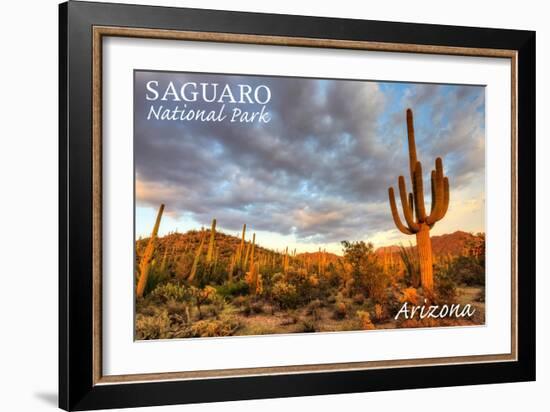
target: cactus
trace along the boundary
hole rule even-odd
[[[232,254],[230,260],[230,262],[228,272],[228,281],[230,281],[230,283],[233,279],[233,273],[235,269],[236,262],[237,256],[234,254]]]
[[[206,233],[203,229],[201,238],[200,243],[195,253],[195,256],[194,260],[190,274],[187,281],[191,282],[195,278],[198,266],[198,265],[204,244],[206,236]]]
[[[251,243],[250,258],[250,265],[252,266],[254,263],[255,244],[255,232],[253,235],[252,245]]]
[[[235,263],[238,267],[242,266],[242,261],[245,244],[246,224],[243,224],[242,234],[241,238],[241,242],[237,250],[236,259]]]
[[[249,260],[250,250],[251,246],[250,243],[247,243],[245,256],[244,258],[242,270],[245,271],[246,271],[248,262]]]
[[[136,295],[139,299],[143,296],[147,282],[151,266],[151,262],[153,257],[155,246],[161,219],[164,209],[165,205],[161,204],[157,214],[155,224],[148,243],[140,261],[139,270],[140,275],[137,286],[136,291]]]
[[[160,269],[161,272],[165,272],[166,268],[167,268],[168,254],[168,248],[166,245]],[[170,254],[174,254],[172,252],[172,250]]]
[[[214,254],[213,263],[214,269],[216,269],[217,268],[220,254],[220,249],[218,245],[217,247],[216,245]]]
[[[216,225],[216,220],[215,217],[212,221],[209,245],[206,259],[207,263],[211,263],[214,257],[215,249],[215,245]]]
[[[254,232],[252,243],[250,249],[250,253],[249,270],[246,276],[246,281],[249,286],[250,291],[255,295],[262,293],[262,283],[261,276],[259,273],[259,269],[257,264],[255,261],[255,234]]]
[[[448,178],[444,176],[442,160],[439,156],[435,162],[435,169],[431,173],[431,185],[432,197],[430,214],[426,214],[424,201],[422,167],[421,163],[417,159],[413,121],[413,114],[411,109],[407,109],[406,115],[408,139],[410,176],[413,191],[407,195],[407,191],[404,176],[399,176],[398,183],[401,201],[406,224],[402,223],[397,209],[393,187],[388,188],[389,200],[393,219],[398,229],[403,233],[409,235],[415,234],[420,267],[421,285],[428,292],[433,291],[433,265],[431,241],[429,232],[434,225],[445,216],[449,203],[449,183]]]
[[[288,247],[288,245],[285,250],[285,252],[283,256],[283,271],[285,275],[288,272],[289,264]]]

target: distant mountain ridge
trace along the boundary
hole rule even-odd
[[[432,249],[432,253],[436,256],[441,256],[446,255],[457,256],[463,254],[469,243],[473,242],[477,238],[474,234],[462,231],[457,231],[455,232],[431,237]],[[381,247],[376,249],[376,253],[381,255],[385,253],[398,253],[400,249],[400,245],[392,245],[390,246]],[[406,247],[410,247],[409,243],[402,245]],[[414,238],[412,238],[411,242],[414,247]]]
[[[185,233],[173,232],[157,239],[157,257],[166,251],[169,256],[173,256],[188,252],[195,252],[203,235],[205,239],[204,251],[206,250],[210,234],[208,230],[203,231],[192,230]],[[457,231],[453,233],[431,237],[433,253],[435,257],[448,255],[457,256],[463,254],[468,244],[476,239],[476,235],[462,231]],[[240,237],[221,232],[216,232],[216,246],[219,250],[219,258],[224,259],[229,259],[239,246],[241,241]],[[326,260],[326,263],[336,263],[342,257],[333,253],[321,251],[322,252],[307,252],[297,253],[296,257],[309,257],[312,262],[317,262],[322,254]],[[391,246],[379,247],[374,252],[379,255],[390,254],[399,254],[400,245],[389,245]],[[256,238],[256,250],[258,254],[277,254],[282,255],[286,252],[282,250],[275,251],[262,247],[261,238]],[[143,238],[136,241],[138,255],[147,243],[148,238]],[[411,244],[403,242],[402,246],[407,247],[414,246],[414,238],[411,236]],[[252,235],[247,233],[245,242],[250,243]],[[288,253],[292,257],[293,251],[289,249]]]

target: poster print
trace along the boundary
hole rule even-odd
[[[481,86],[153,71],[134,71],[135,239],[135,336],[136,340],[234,336],[483,325],[485,321],[485,89]]]

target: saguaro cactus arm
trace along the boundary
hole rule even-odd
[[[417,161],[415,138],[412,109],[407,109],[406,113],[407,133],[408,137],[409,157],[410,176],[412,182],[414,179],[414,173]]]
[[[413,188],[415,209],[418,222],[425,222],[426,216],[424,198],[423,184],[422,171],[421,163],[417,161],[415,168],[413,183]]]
[[[444,217],[445,216],[449,206],[450,198],[450,194],[449,181],[447,177],[445,177],[444,180],[444,205],[442,213],[442,217]]]
[[[444,217],[448,208],[449,198],[449,185],[448,178],[443,175],[443,167],[441,158],[436,158],[436,167],[435,171],[432,171],[432,209],[430,214],[426,219],[426,223],[432,226]]]
[[[388,191],[390,203],[391,210],[394,221],[395,224],[400,231],[405,234],[409,235],[413,234],[402,222],[399,216],[395,200],[394,191],[392,187],[390,187]]]
[[[413,208],[413,203],[409,203],[407,192],[405,180],[403,176],[399,176],[398,183],[403,212],[406,221],[409,229],[411,232],[416,233],[419,229],[418,224],[414,221]]]

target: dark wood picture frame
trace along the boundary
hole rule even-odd
[[[524,31],[279,15],[69,1],[59,7],[59,123],[60,127],[59,154],[59,407],[68,410],[81,410],[327,394],[535,380],[535,32]],[[419,364],[412,362],[369,362],[320,368],[286,368],[246,371],[222,371],[218,373],[186,375],[177,373],[142,376],[129,375],[112,379],[101,374],[101,161],[101,36],[118,36],[297,46],[500,57],[512,60],[512,177],[512,217],[512,356],[490,355],[467,359],[452,358]]]

